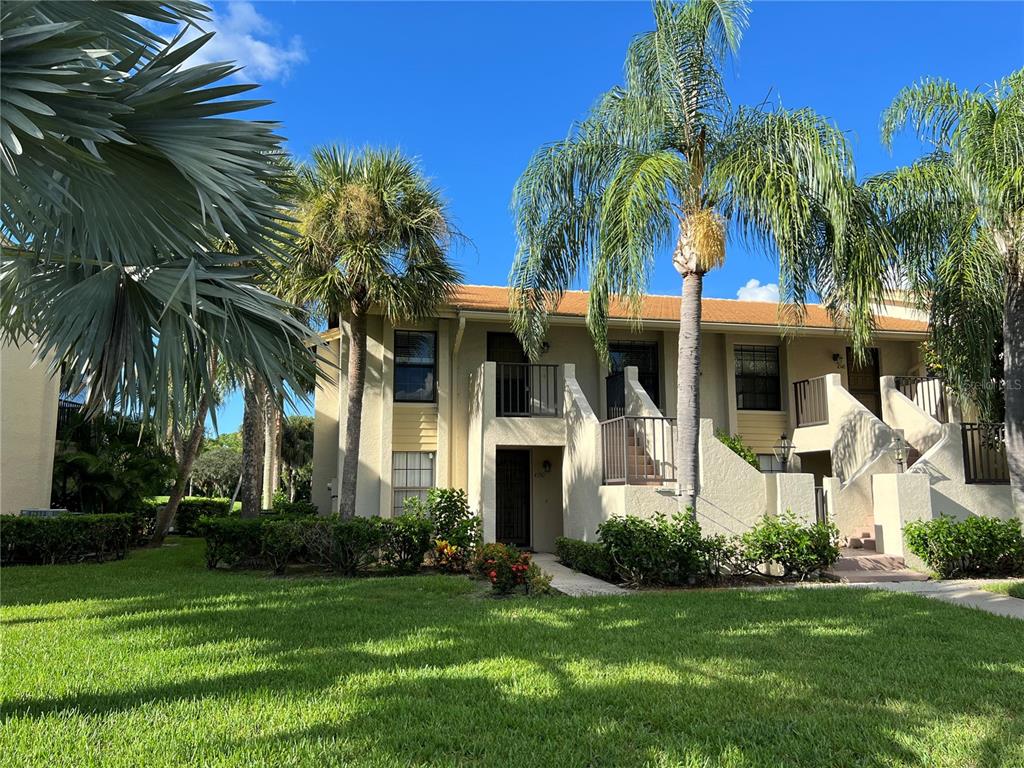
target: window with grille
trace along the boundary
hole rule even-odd
[[[404,331],[396,330],[394,341],[394,400],[398,402],[436,402],[436,348],[437,334],[431,331]]]
[[[777,346],[735,345],[735,356],[736,406],[738,410],[760,410],[777,411],[781,410],[779,351]]]
[[[393,502],[393,514],[398,515],[403,514],[405,499],[416,498],[426,501],[428,491],[434,484],[434,452],[394,452],[392,468]]]

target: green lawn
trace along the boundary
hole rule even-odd
[[[1024,766],[1024,635],[1020,623],[907,595],[839,589],[651,593],[623,598],[494,600],[482,596],[478,585],[464,578],[433,576],[362,580],[275,578],[257,574],[207,572],[202,565],[202,542],[182,540],[177,547],[133,553],[127,561],[102,565],[7,568],[2,573],[3,616],[1,766],[397,766],[401,765],[562,766],[987,766]]]
[[[1024,580],[1017,582],[1006,582],[995,584],[985,585],[983,588],[989,591],[1008,595],[1012,597],[1024,599]]]

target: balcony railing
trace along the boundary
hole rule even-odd
[[[496,415],[500,417],[558,417],[561,411],[562,392],[560,386],[558,365],[540,365],[521,363],[496,363]]]
[[[658,484],[675,481],[675,419],[662,417],[622,416],[601,423],[604,484]]]
[[[965,478],[967,484],[1009,484],[1009,473],[1005,441],[1005,425],[1001,423],[964,423],[960,426],[962,430]]]
[[[794,403],[797,427],[807,427],[820,425],[828,423],[828,406],[827,383],[825,376],[812,379],[798,381],[793,383],[794,395]]]
[[[895,376],[894,381],[896,389],[913,402],[922,410],[938,422],[945,424],[948,420],[948,411],[944,384],[940,378],[931,377]]]

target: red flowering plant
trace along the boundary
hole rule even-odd
[[[476,574],[490,581],[493,591],[498,594],[509,594],[516,591],[528,591],[528,575],[531,565],[530,555],[513,547],[497,543],[490,543],[482,546],[477,550],[473,563],[473,569]]]

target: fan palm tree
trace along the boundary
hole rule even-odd
[[[296,198],[300,231],[289,298],[308,307],[322,319],[345,318],[349,335],[347,424],[338,511],[344,517],[354,516],[365,370],[368,313],[375,305],[392,321],[409,321],[423,317],[447,299],[462,275],[448,260],[449,248],[459,236],[441,192],[426,179],[415,162],[395,150],[366,149],[357,153],[333,146],[315,148],[310,165],[299,167]]]
[[[884,220],[896,251],[889,272],[894,283],[908,288],[924,308],[929,306],[934,356],[942,363],[943,376],[954,392],[971,395],[985,416],[998,418],[998,394],[992,385],[1002,377],[1007,453],[1015,506],[1024,513],[1024,186],[1024,70],[1019,70],[988,89],[967,91],[946,80],[927,79],[901,91],[882,117],[882,139],[888,146],[897,133],[910,127],[930,151],[914,163],[868,180],[865,184]],[[1002,337],[1002,371],[994,370],[993,348]],[[864,305],[879,298],[864,291],[858,300]]]
[[[236,382],[253,369],[274,392],[302,391],[316,369],[305,345],[309,337],[305,326],[287,314],[288,305],[259,288],[251,278],[253,271],[279,270],[288,232],[273,183],[279,174],[280,140],[269,123],[238,119],[235,114],[268,102],[232,98],[256,86],[222,82],[237,69],[230,62],[189,66],[187,62],[213,35],[207,33],[184,45],[151,31],[151,22],[196,26],[206,21],[205,7],[188,0],[65,3],[44,1],[5,4],[0,12],[3,35],[0,63],[0,179],[4,192],[2,203],[3,260],[0,264],[0,336],[5,341],[34,341],[40,354],[67,372],[66,389],[85,392],[89,412],[105,409],[190,427],[197,414],[210,407],[215,386],[208,362],[216,348],[229,378]],[[238,254],[224,254],[217,247],[232,242]]]
[[[529,355],[536,357],[552,305],[579,274],[588,273],[590,288],[587,323],[600,355],[607,361],[607,324],[610,297],[617,296],[636,318],[657,255],[671,251],[673,265],[683,278],[678,348],[677,474],[682,504],[693,505],[698,491],[698,463],[701,293],[704,274],[724,262],[728,230],[762,245],[779,260],[783,293],[797,309],[789,321],[797,322],[816,278],[828,275],[847,247],[860,247],[871,230],[847,228],[854,207],[852,162],[845,138],[833,125],[810,110],[733,108],[725,91],[722,71],[738,46],[749,15],[744,0],[692,0],[684,4],[654,3],[655,29],[633,39],[626,56],[624,86],[611,89],[565,140],[543,147],[532,158],[516,185],[513,200],[519,247],[510,278],[513,295],[513,324]],[[838,291],[828,297],[830,309],[839,317],[845,301]]]

